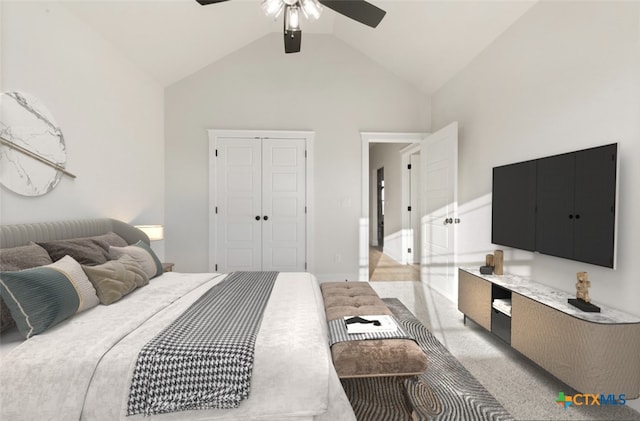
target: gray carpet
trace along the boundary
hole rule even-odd
[[[412,334],[429,358],[429,367],[419,380],[414,378],[383,378],[343,379],[342,383],[358,419],[364,421],[376,420],[395,421],[412,420],[412,408],[416,420],[512,420],[513,418],[504,408],[413,315],[398,299],[383,299],[406,330]]]

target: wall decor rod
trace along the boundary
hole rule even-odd
[[[63,173],[63,174],[75,179],[77,177],[66,170],[61,166],[33,152],[2,137],[0,137],[0,142],[1,144],[18,151],[30,157]]]

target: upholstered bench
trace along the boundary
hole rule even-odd
[[[411,376],[423,374],[427,367],[427,357],[415,341],[408,339],[369,339],[365,340],[352,340],[333,344],[331,348],[332,357],[335,368],[340,378],[391,376]],[[327,321],[341,319],[345,316],[394,315],[373,289],[368,282],[328,282],[320,284],[323,297]]]

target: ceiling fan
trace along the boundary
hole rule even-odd
[[[301,45],[301,31],[299,23],[300,11],[306,18],[318,19],[324,6],[361,23],[374,28],[378,26],[385,15],[385,11],[364,0],[262,0],[262,8],[267,15],[276,18],[284,11],[284,41],[285,53],[295,53],[300,51]],[[223,2],[229,0],[195,0],[202,5],[206,5]]]

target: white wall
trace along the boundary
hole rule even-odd
[[[111,217],[134,223],[164,223],[164,179],[163,88],[143,73],[89,27],[70,13],[59,2],[2,2],[1,20],[1,87],[3,92],[22,91],[37,97],[51,112],[63,131],[67,149],[67,169],[76,175],[76,180],[64,177],[53,191],[41,197],[24,197],[0,187],[0,219],[3,224],[76,218]]]
[[[211,65],[199,72],[167,88],[165,96],[167,173],[166,242],[167,259],[175,261],[180,271],[206,271],[208,258],[208,152],[207,129],[315,130],[314,230],[312,271],[322,279],[357,279],[361,185],[361,131],[423,131],[429,128],[428,100],[414,88],[332,36],[305,34],[301,53],[285,55],[282,49],[282,35],[273,33]]]
[[[497,248],[505,249],[505,270],[526,276],[575,294],[576,271],[588,271],[591,282],[590,294],[593,301],[639,315],[640,279],[638,275],[637,258],[640,254],[640,196],[637,183],[640,178],[640,2],[539,2],[458,75],[432,97],[434,130],[456,120],[460,122],[459,161],[459,199],[462,223],[459,227],[460,265],[479,266],[485,255]],[[617,270],[613,270],[563,259],[494,246],[490,243],[492,167],[519,161],[606,144],[619,142],[620,168],[619,217]]]

